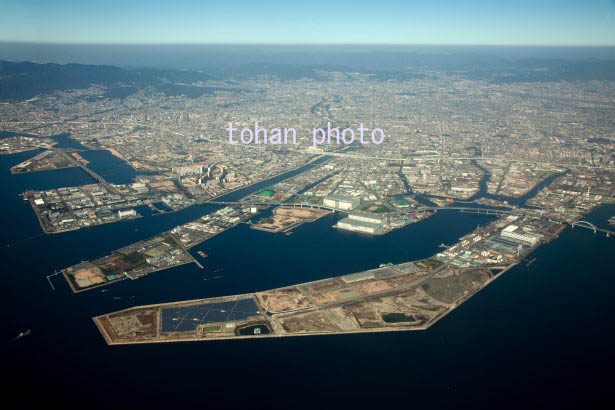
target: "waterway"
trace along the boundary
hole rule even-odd
[[[35,395],[49,402],[57,400],[67,408],[242,408],[435,408],[509,408],[562,407],[577,403],[592,409],[601,395],[610,393],[615,339],[613,291],[615,287],[615,240],[578,228],[565,230],[559,239],[536,250],[534,264],[514,268],[427,331],[124,346],[107,347],[90,317],[137,305],[251,292],[358,271],[389,262],[394,263],[428,257],[476,227],[493,221],[493,216],[440,211],[432,217],[383,236],[372,237],[339,231],[330,227],[342,216],[333,214],[296,228],[293,235],[285,236],[250,229],[244,223],[192,249],[207,252],[204,271],[191,264],[75,295],[60,276],[52,278],[56,288],[53,292],[44,276],[80,261],[101,256],[113,250],[159,233],[218,207],[214,205],[198,205],[179,212],[155,215],[56,235],[43,235],[29,204],[18,196],[27,189],[44,189],[92,182],[90,177],[78,168],[11,176],[8,168],[36,154],[36,151],[0,157],[0,177],[2,201],[0,244],[2,267],[0,343],[4,353],[5,397],[13,395],[23,403]],[[615,206],[606,206],[585,218],[602,227],[615,212]],[[235,200],[268,184],[263,183],[226,195],[222,200]],[[19,332],[32,328],[31,335],[11,342]]]
[[[550,184],[559,177],[569,172],[565,171],[560,173],[554,173],[538,183],[524,194],[518,197],[513,197],[496,194],[489,194],[487,185],[492,175],[487,169],[479,165],[475,160],[471,162],[484,173],[479,184],[479,192],[472,196],[468,201],[473,201],[481,198],[485,198],[505,202],[511,205],[526,208],[532,207],[526,204],[527,201],[537,195],[542,189]]]
[[[462,201],[455,201],[452,205],[466,207],[473,207],[477,206],[482,208],[505,209],[510,209],[503,207],[496,207],[473,204],[471,203],[477,200],[483,198],[504,202],[512,206],[516,206],[522,208],[537,208],[531,205],[527,205],[527,201],[534,197],[544,188],[550,184],[559,177],[569,172],[568,170],[560,173],[554,173],[536,184],[524,194],[518,197],[514,197],[497,194],[492,194],[488,192],[488,183],[492,176],[490,172],[473,160],[472,164],[481,170],[484,173],[479,182],[479,191],[467,199]],[[424,205],[432,207],[438,205],[427,198],[448,199],[444,196],[428,194],[416,194],[415,199]],[[407,191],[412,194],[411,187],[404,175],[400,173],[400,177]]]
[[[114,156],[109,150],[89,150],[79,154],[88,161],[87,167],[101,176],[107,181],[113,184],[129,184],[134,182],[134,177],[140,175],[153,174],[153,172],[145,172],[136,170],[126,162],[115,156]]]

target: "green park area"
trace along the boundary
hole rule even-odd
[[[257,193],[256,196],[265,197],[272,197],[275,193],[275,191],[270,189],[266,189]]]

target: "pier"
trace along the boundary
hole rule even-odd
[[[49,283],[50,286],[53,291],[55,291],[55,288],[52,282],[51,278],[58,275],[60,273],[56,271],[54,271],[54,274],[47,275],[46,278]]]

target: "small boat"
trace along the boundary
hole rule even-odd
[[[208,257],[208,255],[201,251],[198,251],[197,254],[202,257],[204,258]]]
[[[18,334],[13,340],[14,341],[18,340],[18,339],[22,338],[31,334],[31,329],[27,329],[26,331],[23,331]]]

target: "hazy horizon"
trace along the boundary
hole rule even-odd
[[[408,60],[425,59],[433,60],[460,57],[483,64],[491,64],[495,62],[523,60],[585,60],[590,59],[615,60],[615,46],[540,46],[444,45],[285,45],[263,44],[259,45],[241,44],[228,45],[216,44],[179,44],[133,45],[102,44],[90,45],[0,42],[0,60],[17,62],[30,61],[39,63],[112,65],[127,68],[149,67],[196,70],[215,65],[263,63],[308,65],[331,64],[377,64],[369,59],[370,55],[389,58],[396,64],[407,63]]]
[[[456,1],[452,0],[422,1],[383,0],[379,2],[339,0],[335,1],[315,0],[308,3],[290,3],[280,0],[257,2],[244,0],[203,2],[192,0],[174,2],[137,0],[125,2],[115,0],[79,2],[72,0],[45,1],[35,0],[4,0],[0,24],[0,41],[95,44],[247,44],[365,44],[526,45],[615,46],[615,2],[604,0],[579,1],[575,0],[521,0],[513,2],[500,2],[485,0]]]

